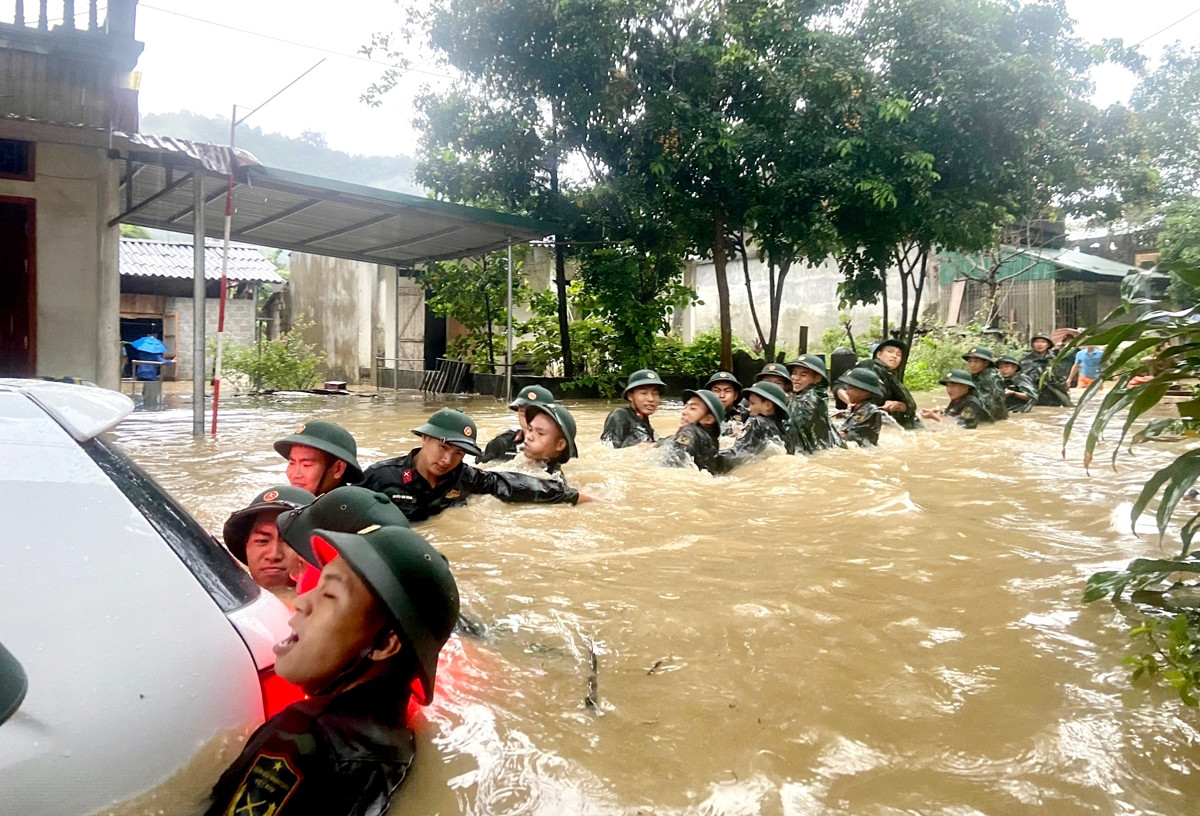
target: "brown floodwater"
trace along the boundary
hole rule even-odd
[[[976,431],[885,432],[880,448],[770,458],[723,477],[656,466],[654,451],[610,450],[596,441],[610,403],[567,403],[578,419],[581,457],[565,467],[570,484],[607,501],[576,507],[506,505],[484,496],[416,527],[451,559],[467,613],[487,623],[487,638],[453,637],[444,655],[437,700],[418,723],[419,757],[391,812],[411,814],[1010,814],[1174,814],[1193,811],[1200,792],[1197,717],[1163,688],[1130,682],[1120,660],[1128,650],[1127,622],[1109,603],[1081,604],[1087,575],[1172,546],[1130,533],[1129,507],[1146,475],[1180,450],[1177,443],[1143,446],[1115,472],[1102,464],[1086,475],[1077,443],[1061,455],[1062,410],[1048,409]],[[313,417],[342,423],[357,436],[362,465],[415,447],[412,429],[443,403],[387,393],[380,397],[237,399],[224,405],[219,438],[192,441],[190,409],[134,415],[115,431],[118,442],[212,529],[263,488],[285,482],[284,463],[270,443]],[[507,427],[512,415],[495,399],[449,400],[475,417],[484,440]],[[678,427],[679,405],[670,403],[652,418],[660,434]],[[203,789],[216,763],[197,759],[186,785]],[[598,711],[585,705],[595,653]]]

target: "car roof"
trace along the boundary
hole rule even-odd
[[[23,394],[38,405],[78,442],[85,442],[113,428],[131,413],[135,407],[133,401],[125,395],[89,384],[74,384],[28,379],[0,379],[0,392],[15,392]]]

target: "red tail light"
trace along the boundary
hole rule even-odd
[[[292,703],[306,698],[304,692],[297,686],[277,675],[272,667],[259,670],[259,681],[262,694],[265,719],[270,718]]]

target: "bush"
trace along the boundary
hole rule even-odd
[[[283,334],[278,339],[263,341],[260,352],[258,348],[231,343],[225,345],[222,362],[223,376],[240,380],[243,386],[267,390],[305,390],[313,387],[319,382],[325,354],[316,350],[314,345],[303,342],[302,332],[315,324],[297,321],[292,330]],[[209,350],[215,362],[215,339],[209,341]]]
[[[997,343],[994,336],[984,334],[982,325],[973,324],[966,326],[939,326],[914,341],[905,370],[905,384],[912,392],[940,389],[939,381],[946,372],[953,368],[966,369],[962,355],[973,347],[983,346],[991,350],[995,357],[1010,355],[1020,359],[1028,350],[1024,345],[1012,342]]]

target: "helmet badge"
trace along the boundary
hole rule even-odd
[[[655,372],[651,371],[646,374],[647,379],[654,379],[656,376]]]
[[[307,426],[302,424],[296,429],[295,433],[298,434],[303,434]]]
[[[271,502],[278,498],[279,495],[278,491],[272,490],[264,494],[262,498],[263,502]]]
[[[535,402],[538,398],[536,392],[531,391],[527,393],[527,399]]]
[[[463,429],[463,434],[468,437],[471,437],[473,433],[472,428],[468,426]]]

